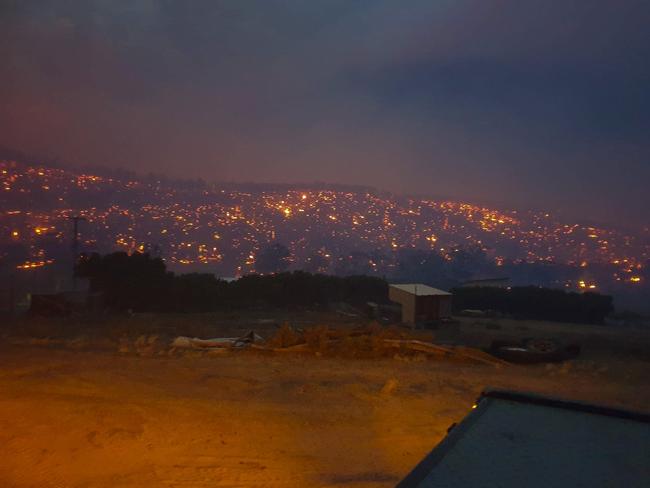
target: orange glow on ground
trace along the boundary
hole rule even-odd
[[[649,409],[646,359],[617,354],[585,357],[551,369],[535,366],[495,367],[438,360],[352,359],[306,356],[277,356],[246,353],[205,357],[194,351],[178,357],[146,351],[118,353],[118,344],[108,338],[74,337],[60,341],[19,336],[0,344],[0,353],[4,359],[0,383],[3,399],[0,403],[0,478],[3,486],[76,486],[141,488],[183,486],[202,488],[219,486],[377,488],[392,487],[443,437],[450,425],[468,415],[481,389],[491,386],[616,405],[641,410]],[[500,332],[517,330],[515,324],[528,326],[521,334],[576,334],[574,326],[505,321]],[[639,337],[596,328],[582,336],[584,341],[602,333],[610,346],[639,344]],[[118,338],[126,324],[116,323],[109,327],[109,336]],[[49,337],[57,335],[40,322],[37,330]],[[463,330],[477,332],[473,318]]]

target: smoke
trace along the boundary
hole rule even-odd
[[[177,2],[161,0],[122,1],[3,1],[0,25],[0,95],[0,144],[81,164],[98,164],[208,179],[288,182],[317,180],[372,185],[399,192],[441,195],[467,200],[556,208],[594,219],[647,225],[643,209],[650,205],[644,183],[650,176],[649,157],[650,101],[647,93],[650,7],[642,1],[577,0],[551,4],[540,0],[458,1],[314,1],[286,0]]]

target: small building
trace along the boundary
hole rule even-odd
[[[389,287],[389,300],[397,303],[401,305],[401,315],[403,323],[412,324],[423,322],[439,320],[443,318],[447,318],[451,316],[451,306],[452,294],[445,291],[422,284],[391,284]]]

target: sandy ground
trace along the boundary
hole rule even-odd
[[[613,347],[609,330],[593,333],[593,329],[585,329],[583,340],[595,345],[580,358],[560,366],[509,366],[503,368],[437,360],[368,360],[243,353],[219,357],[142,357],[107,351],[72,350],[62,346],[0,345],[0,487],[297,487],[304,486],[371,487],[394,486],[445,434],[449,426],[465,417],[479,393],[486,387],[517,389],[642,410],[650,410],[650,366],[645,345],[639,349],[637,340],[625,340]],[[534,324],[502,323],[499,330],[476,321],[463,322],[461,333],[482,340],[510,329],[526,334]]]

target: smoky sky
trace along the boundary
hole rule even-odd
[[[596,220],[638,225],[649,225],[650,190],[650,2],[643,0],[131,0],[36,1],[0,0],[0,144],[32,154],[46,155],[77,165],[103,165],[220,181],[293,182],[322,181],[369,185],[396,192],[546,208]]]

